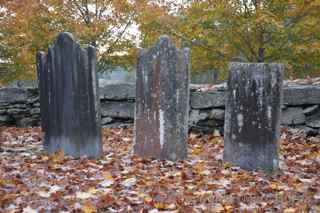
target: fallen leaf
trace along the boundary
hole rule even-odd
[[[286,210],[285,208],[283,212],[286,213],[296,213],[296,209],[294,208],[286,208]]]
[[[88,192],[77,192],[76,195],[77,198],[80,199],[87,199],[93,197],[94,195]]]
[[[134,178],[129,178],[122,182],[122,185],[128,188],[129,188],[135,185],[137,181],[136,178],[132,177]]]
[[[89,201],[86,201],[83,205],[82,209],[84,213],[96,213],[97,211],[97,209],[93,203]]]
[[[38,213],[38,210],[36,210],[32,208],[29,206],[28,205],[25,209],[24,207],[22,212],[25,213]]]
[[[52,159],[50,159],[53,163],[57,164],[59,164],[63,163],[65,156],[64,152],[65,151],[61,150],[57,152],[56,151],[53,155],[52,154],[50,158]]]

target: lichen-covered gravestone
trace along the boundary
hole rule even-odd
[[[60,33],[55,42],[49,49],[47,55],[41,51],[37,55],[37,65],[40,95],[41,121],[44,134],[44,146],[47,151],[51,153],[62,149],[67,154],[77,157],[84,155],[92,157],[97,157],[102,153],[102,149],[100,125],[100,105],[98,93],[98,83],[96,75],[96,51],[94,47],[90,46],[82,49],[79,44],[75,42],[71,33]]]
[[[136,85],[135,137],[134,153],[143,157],[153,157],[159,159],[177,160],[186,158],[187,154],[187,149],[186,144],[188,133],[189,88],[189,73],[190,69],[189,58],[189,50],[185,49],[181,50],[175,47],[171,40],[166,36],[161,36],[159,41],[155,46],[148,50],[142,50],[139,55],[138,61]]]
[[[271,171],[278,168],[278,148],[280,125],[280,116],[282,100],[283,65],[279,64],[249,63],[230,63],[230,75],[228,81],[228,86],[225,117],[224,154],[223,156],[224,160],[235,164],[242,168],[251,170],[256,169],[261,169]]]

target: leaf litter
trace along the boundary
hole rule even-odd
[[[132,129],[103,129],[103,141],[104,153],[102,157],[95,160],[84,157],[76,159],[65,155],[61,151],[49,156],[43,149],[41,139],[41,130],[37,128],[3,128],[0,137],[0,212],[23,212],[27,213],[40,212],[81,212],[85,213],[104,212],[140,212],[144,213],[209,212],[320,212],[320,143],[319,138],[307,138],[299,133],[293,133],[287,130],[282,131],[280,147],[280,170],[272,174],[265,173],[261,171],[246,171],[228,163],[222,161],[223,139],[214,135],[203,135],[191,133],[188,142],[188,160],[174,162],[151,159],[143,159],[132,154]]]

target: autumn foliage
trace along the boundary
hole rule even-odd
[[[259,171],[246,171],[222,161],[223,143],[222,138],[211,135],[202,136],[197,134],[190,134],[188,142],[188,159],[178,162],[163,161],[152,159],[145,159],[132,155],[132,130],[116,129],[103,129],[104,152],[101,158],[94,160],[83,157],[79,159],[70,158],[61,152],[51,155],[46,154],[42,149],[40,128],[28,129],[6,128],[2,132],[3,139],[0,143],[0,212],[81,212],[85,213],[102,212],[120,212],[129,213],[143,212],[150,213],[165,212],[169,213],[206,212],[283,212],[287,213],[304,212],[320,212],[320,138],[306,138],[298,132],[283,131],[280,144],[280,171],[270,174]]]
[[[192,51],[192,57],[193,71],[201,71],[211,69],[216,69],[226,73],[226,66],[229,61],[260,62],[280,62],[286,64],[286,76],[301,77],[320,75],[320,65],[319,61],[320,53],[320,27],[319,23],[320,19],[320,1],[316,0],[305,1],[293,0],[286,1],[280,0],[257,0],[253,1],[231,0],[214,0],[198,1],[192,0],[180,7],[167,6],[166,16],[154,16],[155,12],[150,12],[149,18],[144,18],[140,28],[144,36],[142,41],[147,44],[153,43],[160,34],[169,34],[183,45],[191,47]],[[176,13],[170,13],[170,8],[176,8]]]
[[[70,0],[66,1],[58,0],[13,0],[9,1],[0,0],[0,68],[1,82],[5,82],[15,79],[35,78],[35,62],[34,55],[37,50],[45,50],[53,40],[59,31],[68,31],[73,32],[83,44],[90,44],[98,46],[99,66],[114,64],[131,67],[135,64],[138,47],[148,47],[154,44],[161,34],[166,34],[172,37],[179,46],[189,46],[192,50],[192,71],[199,72],[214,69],[220,71],[225,77],[228,61],[269,62],[280,62],[286,64],[286,77],[302,77],[319,75],[320,71],[320,12],[320,0],[314,0],[303,1],[297,0],[256,0],[252,1],[234,0],[183,0],[179,1],[167,0],[141,0],[137,1],[121,0],[114,1],[106,0]],[[138,31],[132,29],[138,27]]]
[[[64,31],[73,32],[82,44],[89,44],[98,47],[98,55],[101,62],[108,60],[106,63],[119,60],[113,53],[126,51],[129,55],[132,51],[135,51],[133,43],[134,39],[133,36],[125,35],[127,29],[133,22],[135,11],[131,8],[134,6],[125,0],[109,1],[102,0],[74,1],[48,0],[43,1],[33,0],[14,0],[12,1],[0,1],[0,31],[0,56],[1,81],[5,82],[19,78],[26,79],[35,77],[35,55],[37,51],[47,49],[59,32]],[[130,60],[124,63],[132,63]]]

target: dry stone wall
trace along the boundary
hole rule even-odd
[[[284,87],[284,97],[282,109],[281,125],[304,129],[308,135],[314,135],[320,134],[320,85],[290,85]],[[21,127],[38,126],[40,123],[40,107],[38,94],[38,89],[33,87],[13,87],[11,88],[0,88],[0,126],[16,126]],[[223,131],[224,118],[225,86],[216,86],[215,89],[208,91],[199,91],[199,86],[191,85],[190,92],[190,115],[189,126],[191,130],[199,131],[207,133],[215,130]],[[110,84],[100,89],[101,112],[102,116],[101,123],[103,127],[125,127],[133,125],[135,94],[135,84]]]

